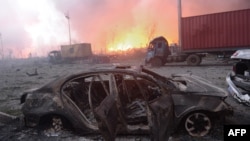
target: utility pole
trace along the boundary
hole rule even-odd
[[[69,45],[71,45],[71,37],[70,24],[70,20],[69,13],[68,13],[64,16],[66,17],[68,21],[68,25],[69,35]]]
[[[182,45],[181,39],[182,37],[181,22],[182,18],[182,7],[181,0],[178,0],[178,34],[179,38],[178,36],[179,40],[179,46],[181,49]]]
[[[2,34],[0,32],[1,44],[1,48],[2,60],[4,60],[4,49],[2,39]]]

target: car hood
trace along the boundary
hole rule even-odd
[[[189,74],[173,74],[172,77],[177,88],[182,92],[193,94],[202,95],[216,96],[220,97],[224,97],[224,98],[228,96],[228,94],[225,90],[202,78],[201,77]]]
[[[231,57],[231,59],[243,59],[250,60],[250,49],[244,49],[242,50],[237,50]]]

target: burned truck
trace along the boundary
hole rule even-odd
[[[180,41],[178,46],[172,45],[174,46],[169,45],[167,41],[163,36],[157,37],[151,40],[149,44],[147,53],[145,62],[154,66],[161,66],[166,63],[177,62],[182,62],[186,61],[188,65],[193,66],[199,65],[202,61],[203,57],[207,54],[212,54],[226,58],[229,58],[236,50],[245,49],[249,49],[250,45],[249,35],[250,31],[249,25],[250,23],[250,9],[243,9],[245,10],[240,10],[225,12],[202,15],[196,16],[186,17],[182,17],[179,19],[180,23],[179,32],[179,39]]]
[[[61,45],[61,50],[54,50],[50,52],[49,52],[48,56],[49,60],[49,62],[54,63],[58,63],[73,62],[77,60],[84,60],[89,58],[93,56],[92,50],[91,48],[91,44],[89,43],[78,43],[80,44],[63,45]]]

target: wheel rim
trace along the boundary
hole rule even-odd
[[[58,136],[61,132],[63,129],[63,123],[61,118],[57,116],[53,116],[51,119],[51,122],[50,127],[49,127],[43,131],[46,136]]]
[[[56,116],[52,118],[52,127],[53,127],[56,132],[57,130],[57,132],[62,130],[63,126],[62,119],[60,117],[56,117]]]
[[[204,136],[208,134],[211,128],[211,122],[210,118],[206,115],[202,113],[194,113],[190,115],[186,118],[185,124],[185,128],[188,133],[192,136],[196,136],[196,137],[200,136]]]
[[[187,59],[188,66],[189,65],[199,65],[201,62],[201,58],[197,55],[190,55]]]
[[[190,62],[194,64],[195,63],[197,62],[197,58],[193,57],[191,59],[190,57]]]

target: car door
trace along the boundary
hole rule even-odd
[[[167,140],[174,129],[174,124],[173,126],[174,120],[174,114],[172,100],[171,96],[167,95],[162,95],[162,96],[152,101],[149,101],[148,105],[151,113],[149,117],[150,125],[151,139],[154,141],[163,141]]]
[[[115,119],[120,121],[120,124],[132,133],[136,133],[138,131],[142,131],[145,129],[149,129],[151,136],[151,140],[158,141],[163,141],[167,140],[174,129],[174,105],[172,97],[170,93],[162,86],[152,79],[140,75],[124,74],[113,74],[111,79],[113,90],[113,94],[116,102],[117,110],[115,114],[118,115],[119,119]]]
[[[174,128],[174,105],[172,97],[169,92],[160,85],[157,84],[157,82],[141,77],[136,77],[136,81],[139,88],[147,104],[148,108],[148,114],[147,112],[149,126],[150,128],[151,140],[156,141],[163,141],[168,140],[168,139]]]
[[[99,130],[106,141],[114,141],[117,133],[121,124],[121,117],[120,117],[117,105],[117,100],[118,92],[114,75],[111,73],[107,73],[109,74],[105,74],[108,78],[109,76],[108,85],[109,92],[107,95],[99,104],[95,103],[97,106],[92,108],[95,117],[97,121]],[[100,76],[93,77],[93,81],[92,81],[93,83],[95,79],[100,79],[98,80],[103,81],[101,76],[99,75]],[[93,101],[90,99],[90,104],[93,105],[91,101]],[[91,99],[91,90],[90,92],[90,97]],[[90,88],[92,85],[91,83],[91,85]]]
[[[114,141],[118,131],[125,131],[124,129],[128,130],[131,133],[135,133],[134,131],[138,130],[142,130],[146,129],[150,131],[152,140],[158,141],[163,140],[167,140],[173,130],[173,101],[171,95],[167,93],[165,89],[159,85],[155,81],[129,74],[111,73],[107,75],[109,79],[109,92],[105,98],[101,101],[99,105],[93,108],[93,111],[98,124],[99,129],[103,136],[105,140]],[[98,76],[92,79],[98,79],[103,80]],[[121,79],[123,80],[117,80],[118,76],[122,76]]]

